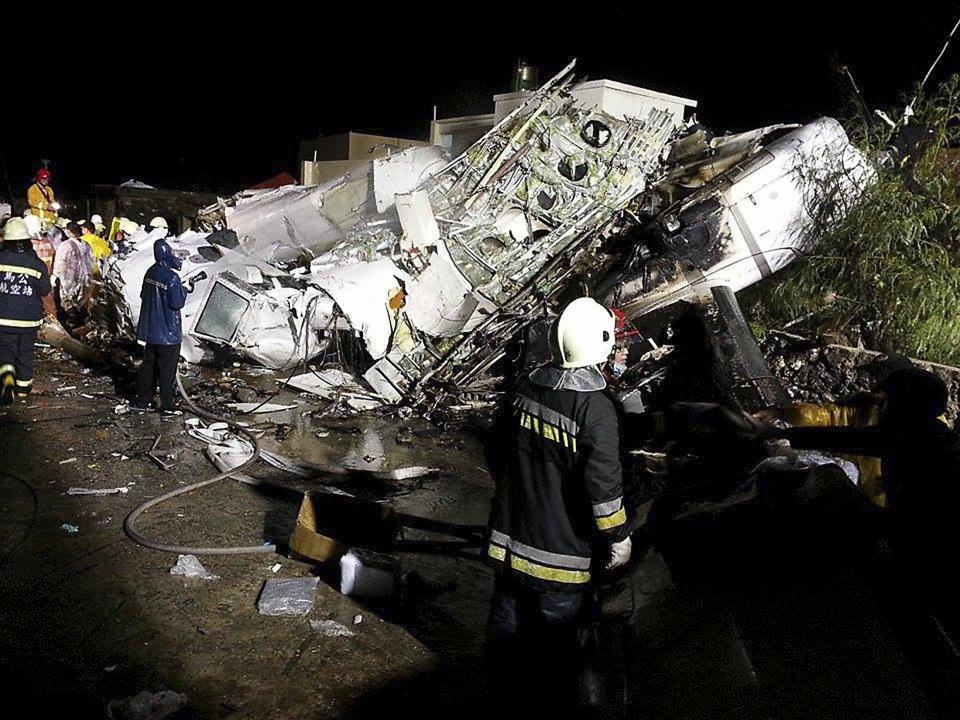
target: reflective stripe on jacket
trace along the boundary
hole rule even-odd
[[[0,332],[28,332],[41,326],[43,315],[43,297],[49,294],[51,290],[50,278],[45,264],[38,258],[29,241],[17,242],[14,248],[0,246]]]
[[[603,394],[604,380],[594,368],[573,372],[550,368],[536,371],[513,393],[504,426],[506,460],[498,478],[491,514],[488,556],[502,570],[533,589],[551,592],[577,591],[590,581],[593,550],[598,540],[605,543],[621,540],[626,531],[626,514],[622,494],[619,424],[612,402]]]

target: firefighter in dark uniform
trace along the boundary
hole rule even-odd
[[[34,368],[34,346],[44,313],[42,299],[51,292],[50,276],[47,267],[34,250],[26,223],[20,218],[10,218],[3,227],[3,242],[0,246],[0,405],[11,405],[15,399],[25,399],[32,389]]]
[[[577,298],[566,307],[557,322],[552,337],[555,362],[536,369],[514,390],[504,418],[507,429],[491,512],[487,553],[496,575],[489,620],[489,653],[491,688],[494,694],[516,697],[519,690],[532,707],[563,707],[574,699],[580,664],[576,635],[589,610],[592,577],[596,570],[626,565],[631,551],[621,477],[619,422],[612,402],[603,392],[607,384],[598,366],[606,362],[614,344],[614,314],[590,298]]]

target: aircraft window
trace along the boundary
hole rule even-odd
[[[558,168],[561,175],[572,182],[579,182],[587,176],[588,166],[586,162],[577,163],[572,156],[566,156],[560,162]]]
[[[580,135],[584,141],[593,147],[600,148],[608,143],[612,135],[610,128],[603,122],[596,120],[590,120],[584,126]]]
[[[537,202],[543,210],[549,210],[553,208],[557,201],[557,195],[545,189],[541,189],[537,196]]]

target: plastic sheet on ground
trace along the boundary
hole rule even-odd
[[[339,622],[332,620],[310,620],[310,625],[313,630],[327,637],[356,637],[356,632]]]
[[[186,577],[207,580],[214,580],[219,579],[219,576],[209,571],[203,566],[195,555],[179,555],[177,563],[170,568],[170,575],[182,575]]]
[[[314,605],[316,590],[319,579],[315,577],[289,579],[269,579],[265,581],[258,603],[259,614],[276,616],[281,615],[300,616],[308,614]]]

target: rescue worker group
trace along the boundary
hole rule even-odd
[[[579,297],[565,306],[550,330],[551,361],[533,370],[506,394],[499,416],[501,439],[489,458],[495,486],[483,559],[495,569],[488,625],[490,665],[494,691],[524,695],[532,688],[560,688],[551,694],[561,706],[583,676],[581,632],[600,578],[629,566],[637,536],[636,510],[625,501],[621,463],[625,422],[610,391],[624,370],[626,351],[618,342],[618,315],[589,297]],[[647,435],[708,426],[756,438],[786,440],[795,448],[818,448],[876,459],[862,464],[861,490],[867,502],[882,499],[888,521],[881,532],[892,547],[907,587],[925,587],[924,597],[948,631],[955,627],[956,594],[946,583],[931,583],[934,568],[952,546],[944,532],[953,525],[948,515],[958,501],[954,478],[960,453],[955,433],[941,420],[948,403],[945,383],[904,359],[890,367],[871,398],[876,411],[858,421],[822,423],[855,427],[788,427],[716,406],[680,403],[661,413],[641,413]],[[78,223],[61,221],[48,170],[40,170],[28,193],[29,211],[5,221],[0,259],[0,402],[8,406],[28,397],[34,382],[34,346],[46,314],[70,328],[82,325],[97,283],[100,262],[113,253],[127,253],[126,239],[135,229],[115,220],[108,231],[99,215]],[[184,285],[177,273],[181,265],[164,238],[154,242],[154,263],[143,280],[137,335],[144,352],[132,407],[150,411],[159,388],[158,412],[179,415],[174,390],[181,339],[181,309],[193,285]],[[166,229],[166,220],[156,216],[149,226]]]
[[[0,407],[27,400],[34,382],[34,350],[45,315],[55,319],[68,329],[84,325],[97,291],[101,262],[112,254],[129,252],[128,238],[140,228],[131,220],[117,217],[108,229],[99,215],[75,222],[59,217],[60,206],[51,183],[51,172],[45,168],[37,171],[36,180],[27,191],[28,207],[22,217],[12,217],[3,224],[3,241],[0,247]],[[182,336],[180,312],[193,284],[184,285],[175,271],[182,265],[163,238],[154,243],[155,264],[148,270],[143,282],[137,337],[144,350],[133,408],[149,409],[159,386],[159,412],[169,415],[182,414],[175,404],[174,383]],[[150,220],[150,227],[169,229],[166,219],[158,216]]]

